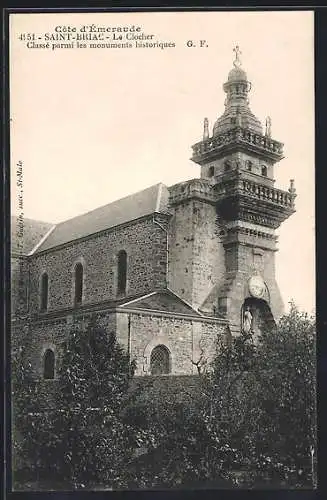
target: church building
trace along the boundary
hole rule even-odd
[[[115,333],[118,340],[137,364],[136,375],[194,375],[211,360],[217,344],[229,336],[238,336],[242,330],[251,331],[254,337],[264,328],[272,328],[283,313],[283,304],[275,276],[276,230],[294,211],[295,192],[293,179],[287,191],[275,188],[274,168],[283,157],[283,144],[271,137],[271,121],[268,116],[264,128],[249,106],[250,83],[241,65],[238,47],[233,66],[222,88],[226,94],[225,110],[210,129],[208,120],[204,118],[203,139],[192,146],[192,159],[199,169],[199,177],[170,186],[161,183],[56,225],[27,219],[23,220],[23,236],[17,237],[18,218],[12,217],[12,344],[18,345],[23,335],[27,335],[33,370],[40,379],[55,380],[60,362],[62,343],[76,322],[84,325],[90,316],[95,314],[100,324],[109,332]]]

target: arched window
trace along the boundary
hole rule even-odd
[[[48,307],[48,277],[47,273],[43,273],[41,278],[40,291],[41,298],[40,307],[41,311],[46,311]]]
[[[126,292],[127,270],[127,255],[125,251],[121,250],[118,255],[118,293],[121,294],[125,294]]]
[[[210,166],[209,169],[209,177],[213,177],[214,175],[214,166]]]
[[[171,370],[170,361],[170,353],[168,349],[163,345],[158,345],[152,350],[151,355],[150,361],[151,375],[162,375],[169,374]]]
[[[263,165],[261,168],[262,177],[263,176],[267,176],[267,167]]]
[[[51,349],[47,349],[44,354],[43,365],[43,375],[44,379],[54,379],[55,365],[55,357],[54,353]]]
[[[78,304],[82,302],[83,290],[83,266],[81,263],[77,263],[75,267],[75,304]]]

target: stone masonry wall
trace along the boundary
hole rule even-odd
[[[73,328],[85,328],[90,317],[89,313],[73,317],[72,315],[66,316],[56,319],[36,321],[28,324],[28,321],[17,321],[12,323],[12,344],[13,348],[17,348],[21,343],[22,338],[27,348],[27,354],[32,366],[33,371],[36,378],[42,378],[43,374],[43,356],[48,347],[54,351],[56,363],[55,368],[55,374],[60,366],[60,361],[62,354],[62,349],[63,343]],[[109,333],[116,333],[116,314],[107,312],[95,313],[97,319],[97,323]],[[45,383],[52,384],[51,380]]]
[[[82,262],[84,269],[83,304],[90,304],[108,300],[114,300],[117,296],[117,255],[120,250],[125,250],[127,254],[127,279],[126,296],[149,293],[155,289],[166,287],[166,233],[150,218],[120,228],[97,235],[92,235],[89,239],[73,242],[65,247],[38,254],[32,257],[30,261],[30,312],[38,312],[40,305],[40,279],[43,272],[48,272],[49,284],[48,311],[72,307],[74,302],[74,268],[77,262]]]
[[[24,314],[27,312],[28,290],[28,264],[25,258],[12,256],[11,259],[11,277],[10,281],[11,293],[11,311],[12,315]]]
[[[197,368],[191,363],[198,361],[201,355],[209,362],[216,350],[217,340],[222,339],[225,333],[225,325],[216,321],[202,321],[179,317],[167,316],[156,313],[152,315],[147,313],[102,311],[96,314],[98,324],[104,328],[108,333],[115,332],[119,342],[137,363],[137,370],[136,375],[145,375],[150,373],[150,357],[153,348],[161,344],[165,345],[171,353],[172,374],[180,375],[197,374]],[[47,394],[56,384],[56,380],[62,356],[63,343],[73,328],[77,327],[85,328],[90,315],[85,313],[75,317],[67,316],[54,320],[45,320],[33,322],[29,325],[23,322],[14,322],[12,329],[13,339],[23,339],[27,347],[27,355],[32,367],[35,378],[40,380],[47,400]],[[43,380],[43,365],[44,353],[49,348],[53,350],[55,357],[55,380]],[[16,348],[20,342],[15,342]]]
[[[237,152],[235,153],[227,154],[226,156],[210,161],[202,166],[201,167],[201,178],[208,178],[212,177],[211,172],[215,176],[221,176],[226,173],[226,163],[229,163],[229,171],[235,170],[237,165],[240,167],[249,179],[255,180],[266,185],[273,186],[274,170],[273,162],[268,160],[264,161],[256,156],[242,152]],[[264,165],[267,169],[267,176],[262,176],[262,168]],[[249,172],[247,165],[250,160],[251,164],[251,171]]]
[[[193,240],[194,240],[192,219],[193,221],[193,209],[192,202],[184,202],[173,207],[174,213],[169,225],[169,247],[168,284],[169,288],[178,294],[182,298],[191,304],[192,303],[193,275],[192,271],[193,267]]]
[[[117,339],[129,339],[131,358],[136,360],[137,366],[136,375],[150,375],[150,358],[152,350],[159,345],[164,345],[169,349],[171,356],[171,373],[175,375],[196,374],[198,370],[192,361],[197,362],[201,355],[209,362],[216,351],[216,342],[225,334],[225,326],[216,322],[209,322],[173,317],[136,313],[127,313],[119,312],[117,322]],[[129,315],[129,322],[126,320]]]
[[[226,246],[226,271],[229,272],[240,271],[246,273],[252,273],[256,270],[260,272],[260,274],[264,275],[268,278],[275,275],[275,251],[261,248],[259,238],[252,238],[252,245],[247,244],[243,244],[239,242]]]
[[[232,278],[231,286],[225,289],[225,297],[227,297],[227,317],[231,323],[231,327],[238,331],[240,330],[241,322],[241,309],[245,299],[250,296],[247,284],[251,276],[257,272],[261,275],[267,286],[268,292],[265,298],[270,308],[276,322],[283,313],[283,304],[279,289],[275,277],[275,251],[267,249],[260,248],[260,244],[253,238],[253,246],[237,243],[228,247],[226,254],[227,277],[229,274]]]
[[[193,263],[193,291],[192,302],[197,308],[201,306],[213,288],[221,279],[225,271],[225,254],[224,249],[219,237],[220,227],[217,219],[216,208],[212,205],[195,200],[193,203],[193,220],[194,230]]]
[[[174,214],[170,222],[169,231],[169,287],[195,308],[199,308],[203,303],[213,288],[221,278],[225,271],[224,250],[219,237],[219,227],[216,214],[216,210],[214,206],[199,200],[191,200],[174,206]]]

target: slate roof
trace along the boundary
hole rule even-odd
[[[154,213],[167,213],[169,193],[168,189],[164,184],[160,183],[143,190],[81,215],[57,224],[54,229],[45,240],[37,249],[36,253],[64,244],[69,242],[116,226]]]
[[[12,254],[21,253],[26,256],[40,241],[53,226],[53,224],[46,222],[32,219],[24,218],[23,221],[23,235],[21,239],[22,241],[22,249],[17,247],[18,240],[17,231],[20,225],[19,220],[17,216],[11,216],[11,250]]]
[[[120,308],[145,309],[157,311],[166,311],[172,313],[176,313],[196,316],[197,317],[202,316],[198,312],[180,298],[173,292],[167,289],[163,290],[157,291],[136,299],[128,301],[120,306]]]

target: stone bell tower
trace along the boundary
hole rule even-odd
[[[208,311],[212,302],[213,310],[229,319],[232,334],[239,334],[244,324],[245,311],[251,311],[253,332],[257,332],[267,324],[273,325],[283,313],[283,304],[275,277],[275,260],[277,237],[274,230],[295,211],[294,204],[295,197],[294,180],[290,181],[288,192],[274,188],[274,165],[283,158],[283,144],[271,138],[271,119],[267,117],[264,131],[260,122],[250,110],[248,98],[251,86],[246,73],[241,67],[240,50],[236,46],[234,65],[223,88],[226,94],[225,111],[216,121],[210,137],[208,119],[204,121],[203,140],[194,145],[192,160],[201,166],[201,180],[210,185],[211,197],[215,204],[219,240],[224,250],[224,272],[201,309]]]

